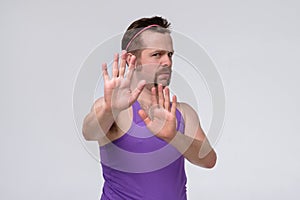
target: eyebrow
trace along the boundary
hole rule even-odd
[[[168,51],[169,50],[159,49],[154,49],[150,51],[150,53],[159,52],[170,53],[174,54],[174,50]]]

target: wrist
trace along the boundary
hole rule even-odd
[[[174,132],[174,133],[167,136],[160,138],[166,141],[167,143],[171,143],[175,138],[177,134],[177,131]]]
[[[115,120],[116,118],[119,114],[121,111],[121,110],[116,109],[104,102],[103,103],[102,108],[105,115],[108,116],[112,116]]]
[[[105,113],[109,114],[112,113],[112,107],[104,101],[101,106],[101,107],[104,112]]]

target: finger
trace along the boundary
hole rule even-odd
[[[163,88],[161,84],[159,84],[158,87],[158,100],[159,106],[164,107],[164,101]]]
[[[165,101],[164,102],[164,106],[166,110],[170,111],[170,94],[169,89],[170,88],[166,87],[164,89],[165,94],[164,95]]]
[[[118,64],[119,56],[117,53],[114,55],[113,66],[112,73],[112,77],[116,78],[118,75],[119,71],[118,68]]]
[[[157,100],[156,89],[155,87],[152,87],[151,94],[152,106],[156,106],[158,104]]]
[[[171,114],[176,115],[177,102],[177,98],[175,94],[172,99],[172,105],[171,110]]]
[[[105,81],[109,80],[109,75],[107,69],[107,65],[108,64],[104,63],[102,65],[102,75]]]
[[[134,92],[133,90],[132,95],[129,101],[130,105],[137,100],[138,97],[142,91],[146,83],[146,82],[145,80],[141,80],[138,84],[136,89],[134,89]]]
[[[126,76],[127,79],[130,80],[131,80],[133,73],[136,61],[136,57],[133,55],[132,55],[129,63],[129,67],[128,72]]]
[[[138,113],[143,121],[144,121],[147,126],[149,126],[151,124],[151,120],[144,110],[142,110],[142,109],[138,111]]]
[[[120,68],[119,75],[120,77],[124,77],[124,75],[126,67],[126,59],[127,55],[125,50],[123,50],[121,55],[121,59]]]

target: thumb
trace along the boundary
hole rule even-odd
[[[129,101],[131,105],[134,101],[136,101],[138,97],[142,91],[146,83],[146,82],[145,80],[141,80],[138,84],[137,86],[131,94],[130,100]]]
[[[151,122],[150,118],[149,117],[145,111],[141,109],[138,111],[138,113],[147,126],[149,126]]]

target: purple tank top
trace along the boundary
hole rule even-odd
[[[137,100],[132,106],[133,114],[133,119],[130,129],[124,135],[110,143],[100,147],[101,162],[104,180],[104,184],[102,192],[101,200],[186,200],[186,176],[184,166],[184,157],[174,147],[163,140],[155,136],[147,129],[145,124],[138,114],[140,106]],[[177,131],[184,133],[184,121],[180,112],[176,109],[177,127]]]

